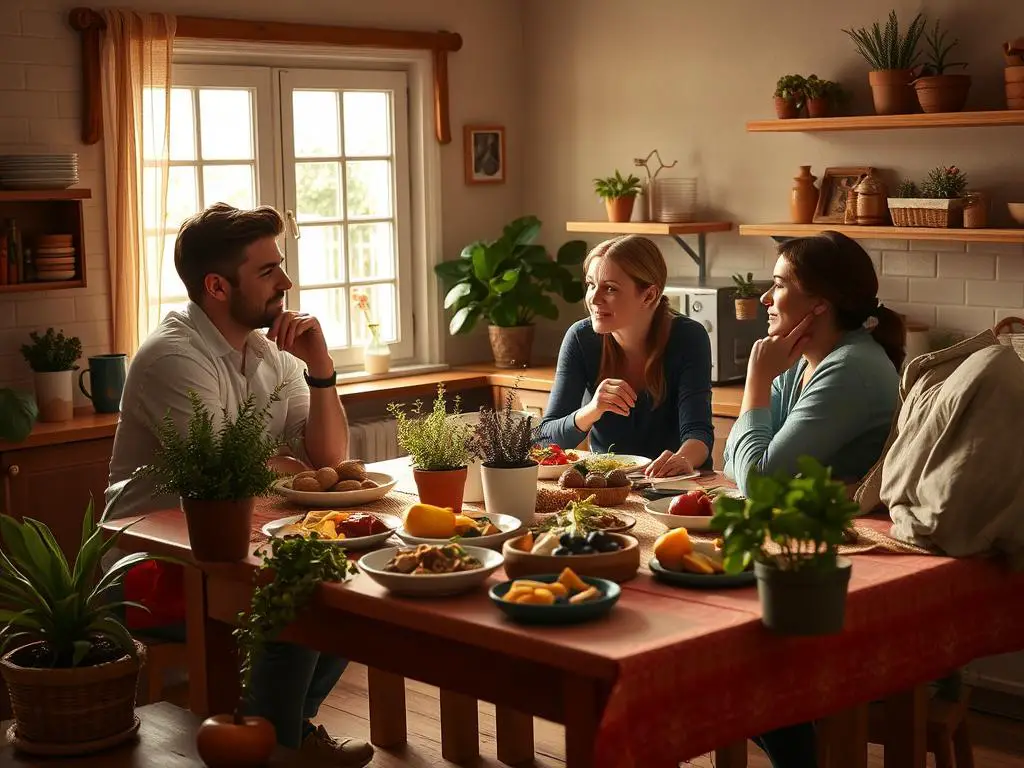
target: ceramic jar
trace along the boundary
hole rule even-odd
[[[856,193],[856,223],[860,225],[877,226],[886,224],[888,212],[885,185],[870,172],[853,188]]]

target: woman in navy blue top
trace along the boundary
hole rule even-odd
[[[578,446],[588,435],[592,451],[648,456],[655,459],[645,472],[650,476],[670,476],[710,467],[714,437],[711,416],[711,361],[709,336],[700,324],[672,311],[663,294],[668,272],[660,249],[649,239],[632,235],[605,240],[592,250],[585,261],[587,318],[572,325],[563,339],[548,407],[541,425],[541,439],[568,448]]]

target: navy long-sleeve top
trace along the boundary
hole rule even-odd
[[[704,468],[711,468],[714,438],[711,405],[711,354],[708,334],[700,324],[684,316],[678,315],[673,318],[664,356],[665,396],[656,408],[648,391],[638,392],[637,403],[628,416],[604,412],[589,433],[590,450],[656,458],[663,451],[677,451],[686,440],[695,439],[704,442],[710,452]],[[552,389],[540,432],[542,443],[556,443],[565,448],[576,447],[588,436],[577,428],[574,419],[575,412],[591,400],[599,383],[602,341],[588,318],[577,322],[568,329],[562,343]]]

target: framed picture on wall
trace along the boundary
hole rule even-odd
[[[503,126],[487,125],[468,125],[464,126],[465,178],[466,184],[504,183],[506,175],[505,130]]]
[[[821,183],[818,204],[813,219],[813,223],[829,223],[844,224],[848,193],[860,180],[872,170],[870,167],[853,167],[851,168],[826,168]]]

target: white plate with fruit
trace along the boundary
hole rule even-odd
[[[670,529],[684,527],[689,530],[700,531],[710,530],[713,512],[712,503],[715,496],[701,489],[695,489],[675,496],[663,498],[648,502],[645,508],[650,515]],[[739,496],[738,491],[716,491],[716,495],[722,493]]]
[[[675,529],[664,532],[656,541],[654,547],[654,556],[648,564],[653,576],[660,581],[677,586],[707,589],[713,589],[745,586],[755,583],[755,574],[750,569],[734,574],[725,573],[722,552],[717,542],[691,540],[686,529]]]
[[[345,461],[336,466],[304,471],[290,477],[282,478],[272,485],[275,491],[297,505],[309,507],[333,508],[350,507],[365,504],[381,499],[395,487],[397,480],[386,473],[367,472],[361,461]]]
[[[395,533],[404,542],[411,545],[426,544],[432,545],[443,544],[457,536],[467,545],[499,550],[506,539],[525,532],[523,524],[519,519],[509,515],[497,514],[455,514],[451,509],[416,503],[404,512],[402,525]]]
[[[578,462],[583,458],[590,455],[589,451],[575,450],[565,450],[557,444],[553,443],[546,446],[535,445],[530,451],[530,458],[538,463],[538,480],[557,480],[567,468]]]

